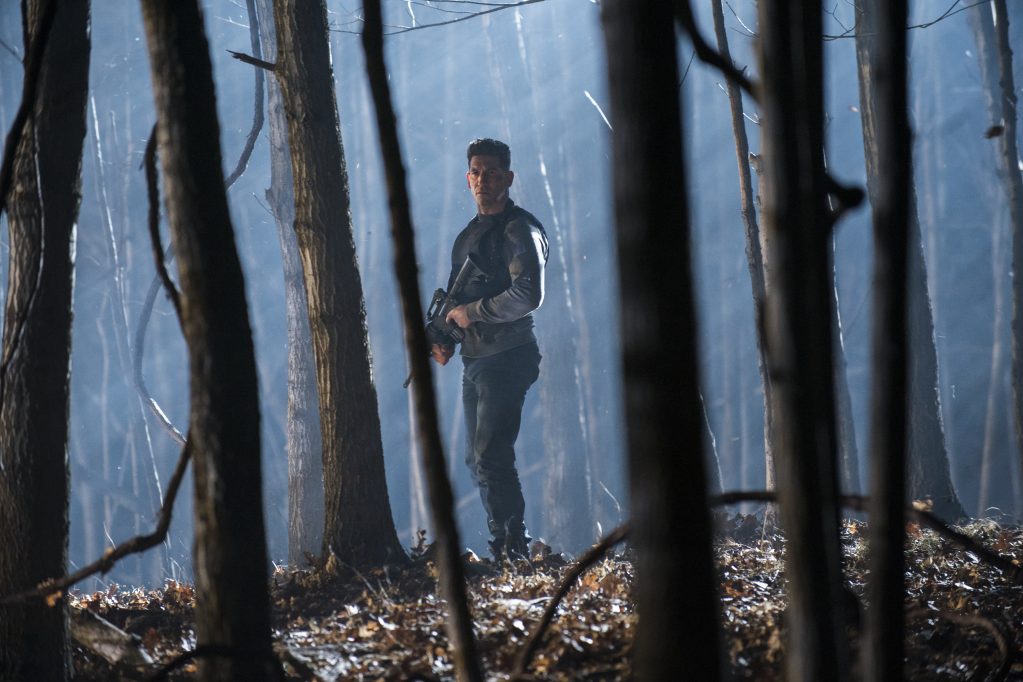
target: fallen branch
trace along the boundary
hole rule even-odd
[[[934,618],[946,620],[960,625],[975,626],[980,627],[988,631],[995,641],[1001,655],[1001,661],[997,669],[987,678],[989,682],[999,682],[1006,679],[1016,656],[1016,652],[1009,644],[1009,638],[1000,626],[994,620],[976,613],[957,613],[946,611],[935,611],[925,608],[910,609],[906,614],[907,619],[930,619]]]
[[[73,609],[70,615],[70,632],[76,643],[102,658],[113,666],[121,666],[144,670],[154,668],[154,661],[142,645],[140,638],[125,631],[88,609]]]
[[[153,675],[148,678],[149,682],[157,682],[168,679],[170,674],[196,659],[217,657],[224,658],[250,658],[259,655],[251,651],[243,650],[237,647],[217,645],[201,645],[192,650],[185,652],[174,658]],[[265,658],[268,665],[270,665],[272,670],[277,671],[276,675],[280,680],[284,681],[283,671],[277,658],[269,653]]]
[[[564,577],[557,591],[548,604],[541,618],[519,656],[511,680],[523,680],[527,669],[540,645],[546,630],[553,620],[557,608],[581,575],[600,559],[613,547],[626,539],[630,531],[629,523],[627,522],[614,530],[580,557]]]
[[[54,603],[63,596],[69,587],[97,573],[106,574],[123,557],[142,552],[163,542],[166,537],[171,522],[173,505],[189,461],[191,457],[192,444],[190,440],[186,440],[167,490],[155,530],[150,534],[136,536],[112,548],[108,548],[100,558],[72,574],[59,578],[48,579],[32,589],[4,596],[0,600],[0,606],[38,597],[46,597],[48,602]]]
[[[975,554],[982,560],[1005,573],[1010,580],[1023,585],[1023,569],[1011,560],[989,549],[976,540],[950,527],[929,511],[908,507],[905,511],[907,516],[921,525],[930,529],[966,550]],[[777,494],[770,491],[733,491],[710,497],[710,506],[720,506],[734,504],[741,502],[760,502],[777,503]],[[860,495],[843,495],[838,498],[841,505],[859,512],[867,512],[869,497]]]

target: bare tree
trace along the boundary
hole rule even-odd
[[[908,394],[908,276],[909,226],[915,205],[911,204],[912,183],[911,136],[907,107],[907,3],[903,0],[864,0],[860,5],[855,29],[860,78],[860,97],[868,175],[868,189],[873,209],[874,239],[874,275],[873,292],[871,434],[870,571],[866,679],[877,681],[903,679],[904,637],[904,543]]]
[[[10,239],[10,270],[3,326],[3,345],[0,377],[0,593],[11,593],[63,574],[67,568],[69,484],[67,451],[74,229],[81,199],[81,165],[84,137],[90,49],[88,0],[53,1],[34,0],[23,3],[26,53],[31,61],[43,49],[35,96],[23,103],[29,113],[16,148],[5,148],[5,154],[13,154],[13,184],[6,198]],[[62,598],[51,606],[39,599],[0,607],[0,679],[66,680],[71,674],[66,605]]]
[[[970,18],[977,41],[981,73],[992,124],[988,134],[996,140],[998,170],[1009,206],[1012,236],[1010,275],[1012,286],[1011,368],[1015,440],[1018,460],[1023,464],[1023,171],[1019,169],[1017,137],[1017,97],[1014,81],[1012,51],[1009,42],[1009,17],[1005,0],[993,0],[970,9]]]
[[[615,211],[620,285],[620,318],[624,374],[625,406],[635,544],[638,552],[636,598],[639,617],[635,647],[636,672],[642,680],[682,679],[687,671],[699,671],[700,679],[715,680],[720,674],[715,573],[712,562],[706,467],[703,451],[704,416],[699,395],[696,321],[690,257],[688,210],[685,186],[674,29],[671,4],[652,0],[604,0],[601,12],[608,59],[609,87],[613,125]]]
[[[182,325],[188,347],[190,372],[189,439],[194,452],[194,560],[197,598],[196,623],[198,647],[211,651],[201,664],[202,679],[274,679],[282,674],[271,650],[266,550],[261,495],[259,412],[256,369],[242,274],[236,250],[223,181],[220,138],[210,60],[201,12],[196,1],[143,0],[142,5],[158,121],[157,132],[166,192],[166,204],[182,290]]]
[[[842,680],[847,676],[847,653],[841,623],[841,584],[838,524],[833,348],[831,319],[832,287],[829,244],[834,216],[828,205],[828,191],[838,191],[824,173],[823,135],[822,8],[820,2],[791,3],[775,0],[759,2],[761,94],[765,185],[763,213],[767,244],[765,257],[774,276],[768,291],[765,314],[768,366],[775,403],[773,413],[773,440],[781,521],[786,533],[787,630],[786,675],[789,680]]]
[[[412,369],[415,421],[430,497],[431,515],[437,540],[441,587],[448,601],[449,620],[447,629],[453,649],[455,674],[459,682],[480,682],[484,679],[477,657],[471,616],[466,595],[452,490],[446,474],[429,358],[426,352],[429,346],[424,328],[410,206],[394,110],[389,89],[384,55],[382,11],[379,0],[370,0],[364,4],[366,23],[362,38],[386,175],[392,238],[394,245],[394,267],[401,297],[405,343]]]
[[[386,485],[377,398],[372,378],[363,293],[352,233],[347,174],[341,140],[324,1],[274,0],[278,58],[275,70],[287,115],[295,197],[295,230],[303,264],[308,310],[316,362],[322,436],[325,508],[323,553],[333,552],[346,562],[360,565],[405,559],[395,531]]]
[[[294,228],[294,196],[287,122],[280,87],[272,78],[267,84],[268,116],[268,136],[270,151],[270,185],[265,195],[277,226],[282,256],[288,336],[288,411],[286,427],[288,462],[288,556],[290,565],[300,565],[308,555],[317,556],[323,547],[324,503],[322,448],[315,366],[301,260]],[[276,37],[271,0],[258,0],[261,41],[268,60],[273,61],[276,53]]]

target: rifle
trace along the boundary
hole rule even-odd
[[[435,290],[426,314],[426,331],[428,341],[432,344],[456,345],[464,339],[465,333],[457,324],[447,321],[447,315],[454,308],[463,302],[465,289],[475,277],[485,274],[469,254],[465,260],[454,280],[449,291],[439,288]],[[411,372],[402,387],[407,388],[413,378]]]

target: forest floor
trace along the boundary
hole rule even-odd
[[[273,577],[274,649],[284,662],[288,680],[441,680],[453,677],[446,635],[444,602],[437,596],[434,564],[422,558],[405,569],[358,574],[335,565],[307,571],[277,571]],[[907,679],[948,680],[1023,679],[1023,588],[970,552],[961,550],[933,532],[910,523],[907,527]],[[735,680],[780,680],[784,656],[783,537],[765,533],[756,517],[739,515],[721,519],[715,547],[721,580],[723,648]],[[631,596],[633,569],[627,553],[606,557],[584,573],[563,601],[528,671],[532,680],[613,680],[629,678],[635,617]],[[489,680],[509,680],[518,655],[569,568],[562,559],[538,543],[532,564],[498,565],[469,553],[466,557],[469,592],[480,653]],[[156,591],[110,589],[105,592],[72,595],[72,614],[91,611],[136,636],[135,642],[153,661],[148,665],[112,664],[77,645],[75,651],[76,680],[145,679],[196,644],[192,624],[193,592],[190,586],[171,582]],[[842,529],[849,626],[855,680],[858,629],[867,572],[865,523],[847,519]],[[957,528],[1003,556],[1023,562],[1023,530],[984,520]],[[192,679],[196,672],[192,661],[169,673],[165,679]]]

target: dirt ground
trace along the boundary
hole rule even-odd
[[[272,589],[275,649],[290,680],[444,680],[454,678],[445,630],[446,613],[436,590],[436,569],[428,559],[421,557],[407,568],[357,573],[333,561],[318,569],[276,572]],[[934,533],[911,524],[907,528],[907,679],[950,680],[1023,679],[1023,659],[1016,660],[1023,634],[1023,590],[971,552],[961,550]],[[766,533],[757,517],[740,515],[721,519],[715,547],[721,580],[722,647],[734,680],[779,680],[785,656],[783,537]],[[581,577],[562,604],[527,672],[533,680],[616,680],[630,677],[630,649],[636,617],[631,597],[633,570],[628,549],[602,559]],[[537,542],[532,563],[498,564],[470,553],[465,556],[472,612],[484,668],[489,680],[508,680],[521,650],[568,568],[564,559]],[[115,665],[76,646],[75,652],[76,680],[145,679],[196,645],[192,624],[193,594],[191,586],[168,582],[161,590],[121,589],[72,596],[72,610],[90,610],[131,634],[153,661],[147,666]],[[847,618],[854,676],[866,573],[866,526],[850,519],[842,527],[847,595]],[[1023,561],[1023,530],[980,520],[959,529],[1004,556]],[[191,679],[196,671],[192,661],[167,674],[166,679]]]

